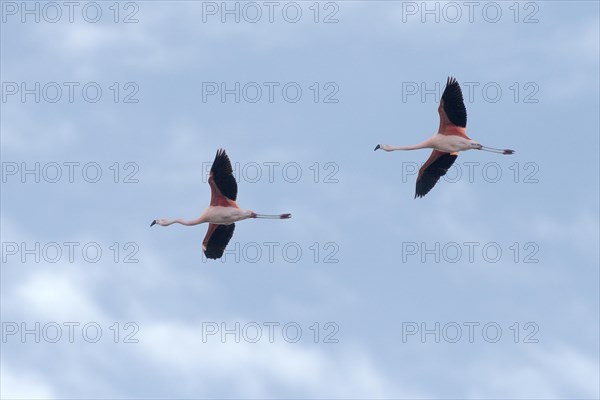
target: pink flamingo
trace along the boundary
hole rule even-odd
[[[240,209],[236,202],[237,192],[237,184],[233,175],[233,171],[230,160],[224,150],[221,149],[217,151],[215,159],[212,165],[208,182],[211,189],[211,199],[209,207],[205,210],[199,218],[187,221],[179,219],[170,220],[166,219],[154,219],[150,226],[157,224],[161,226],[167,226],[176,223],[188,226],[209,223],[208,231],[203,241],[203,251],[207,258],[216,259],[222,257],[223,253],[233,234],[235,227],[235,222],[250,218],[283,219],[291,218],[291,214],[268,215],[258,214],[253,211]]]
[[[419,171],[416,184],[415,198],[424,196],[434,187],[441,177],[445,175],[456,159],[459,151],[464,151],[473,149],[493,152],[507,155],[513,154],[515,150],[505,149],[498,149],[484,146],[468,137],[466,133],[467,114],[461,89],[455,78],[449,77],[438,108],[440,122],[438,133],[419,144],[410,146],[395,146],[379,144],[374,148],[386,151],[409,150],[428,148],[433,148],[433,152]]]

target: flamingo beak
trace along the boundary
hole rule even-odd
[[[150,227],[154,226],[157,222],[156,220],[153,220],[150,226]]]
[[[378,150],[379,148],[380,150],[380,145],[379,144],[375,147],[374,151]]]

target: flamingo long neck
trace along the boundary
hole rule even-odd
[[[390,151],[403,150],[414,150],[426,148],[432,148],[433,146],[431,142],[431,138],[423,142],[415,145],[403,146],[390,146]]]
[[[181,224],[187,226],[192,226],[200,224],[207,221],[206,220],[203,216],[202,216],[198,218],[193,220],[185,220],[179,219],[169,220],[162,226],[168,226],[176,223]]]

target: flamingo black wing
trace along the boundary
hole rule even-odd
[[[206,257],[210,259],[217,259],[221,258],[227,245],[232,237],[235,229],[235,224],[223,225],[209,224],[208,231],[203,242],[203,250]]]
[[[415,198],[425,196],[437,183],[442,176],[444,176],[455,161],[458,155],[457,153],[447,153],[434,150],[425,164],[420,168],[416,184]]]
[[[237,197],[237,184],[233,175],[233,170],[229,158],[223,149],[218,150],[210,172],[210,176],[214,181],[221,194],[231,200],[235,201]]]
[[[456,126],[466,128],[467,120],[467,114],[461,89],[459,84],[454,77],[449,77],[441,99],[440,106],[438,110],[440,112],[441,126],[448,122],[445,121],[446,118],[452,124]]]

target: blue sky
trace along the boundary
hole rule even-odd
[[[113,2],[96,2],[102,16],[93,24],[95,6],[78,3],[70,23],[66,6],[60,6],[61,17],[39,2],[40,20],[20,9],[24,3],[2,1],[1,54],[2,267],[1,272],[1,395],[7,398],[147,398],[346,397],[361,398],[599,398],[599,41],[598,2],[478,2],[471,17],[464,3],[429,2],[439,15],[423,13],[422,2],[279,2],[270,23],[268,5],[239,3],[240,23],[221,11],[222,2],[121,2],[116,23]],[[516,149],[512,157],[480,152],[461,153],[453,170],[424,199],[414,200],[414,169],[427,159],[429,151],[373,153],[376,143],[415,144],[437,131],[439,93],[422,94],[422,89],[442,89],[449,74],[474,91],[467,103],[469,136],[488,146]],[[218,148],[225,148],[237,168],[240,206],[265,213],[292,212],[288,221],[244,221],[238,224],[225,261],[207,262],[200,251],[206,227],[148,228],[153,218],[196,218],[210,200],[205,174]],[[203,86],[233,88],[240,81],[240,97],[203,94]],[[239,322],[241,338],[206,334],[209,327],[235,329]],[[281,330],[286,323],[303,331],[295,344]],[[39,162],[40,183],[21,169],[35,170]],[[88,343],[96,326],[103,331],[96,343]],[[262,337],[252,344],[254,327],[261,327]],[[103,96],[96,102],[89,101],[99,86]],[[68,337],[68,323],[75,323],[72,343]],[[298,87],[303,91],[296,102],[289,101]],[[34,92],[21,98],[22,83]],[[66,243],[75,242],[72,261]],[[269,323],[275,328],[272,342],[268,338]],[[57,325],[63,334],[52,344]],[[54,103],[56,86],[63,95]],[[252,24],[256,8],[263,14]],[[463,334],[454,341],[457,325]],[[263,97],[254,100],[257,86]],[[303,14],[292,24],[297,9]]]

